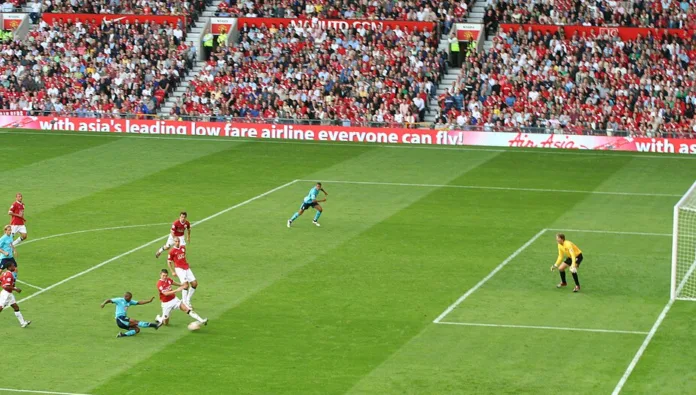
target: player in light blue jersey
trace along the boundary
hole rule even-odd
[[[304,199],[298,212],[295,213],[287,222],[287,226],[291,227],[292,223],[306,210],[312,206],[316,211],[315,218],[314,216],[313,222],[316,226],[320,226],[318,220],[321,215],[323,211],[322,207],[319,203],[326,201],[326,198],[318,201],[318,196],[320,191],[324,193],[325,197],[329,195],[322,187],[322,183],[317,183],[309,192],[307,196]]]
[[[15,258],[16,253],[12,238],[11,225],[6,225],[4,228],[4,233],[0,239],[0,271],[8,268],[10,263],[14,263],[16,267],[17,265]],[[16,280],[17,277],[17,270],[15,269],[12,274]]]
[[[113,298],[105,300],[101,305],[102,309],[106,304],[113,303],[116,307],[115,316],[117,325],[118,327],[127,331],[118,333],[117,337],[124,337],[133,336],[140,332],[140,328],[147,328],[149,327],[157,329],[162,325],[161,322],[151,323],[135,320],[128,317],[127,314],[128,307],[135,305],[142,305],[150,303],[154,300],[154,297],[147,301],[138,301],[132,300],[132,295],[130,292],[126,292],[123,298]]]

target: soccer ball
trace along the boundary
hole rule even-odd
[[[191,331],[195,331],[200,329],[201,328],[201,324],[197,321],[194,321],[188,324],[188,329]]]
[[[159,323],[160,322],[162,322],[162,317],[159,315],[157,315],[155,319],[155,321]]]

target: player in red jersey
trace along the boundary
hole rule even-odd
[[[180,215],[179,219],[175,221],[172,225],[169,237],[165,245],[158,250],[155,256],[158,258],[162,253],[170,248],[174,245],[174,240],[178,239],[183,247],[188,243],[190,243],[191,225],[187,218],[187,212],[183,211]],[[186,238],[183,237],[186,231]]]
[[[24,216],[25,205],[22,201],[23,197],[21,193],[16,193],[16,201],[11,205],[8,213],[10,216],[10,224],[12,228],[12,238],[15,234],[19,233],[19,237],[14,240],[13,245],[16,246],[22,242],[22,241],[27,239],[27,232],[25,224],[26,220]]]
[[[32,321],[26,321],[23,316],[15,299],[13,292],[21,293],[21,289],[15,287],[15,278],[13,273],[16,269],[16,265],[14,262],[10,262],[7,267],[5,272],[0,277],[0,283],[2,287],[2,291],[0,291],[0,313],[5,308],[9,306],[13,308],[15,315],[19,321],[22,328],[24,328],[30,325]]]
[[[157,283],[162,309],[162,315],[156,317],[157,321],[161,322],[165,325],[168,325],[171,312],[175,309],[179,309],[192,317],[202,324],[207,325],[208,319],[203,319],[191,308],[181,301],[176,295],[177,292],[184,290],[184,286],[175,282],[169,277],[169,273],[167,269],[161,269],[160,278]],[[177,289],[172,290],[172,285],[178,286]]]
[[[191,270],[186,258],[186,246],[180,244],[180,240],[175,238],[173,248],[169,251],[167,264],[174,276],[179,278],[183,287],[182,292],[182,297],[183,301],[187,306],[192,307],[191,303],[191,299],[196,290],[198,284],[196,279]]]

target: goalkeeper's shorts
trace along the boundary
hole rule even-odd
[[[578,265],[578,267],[583,260],[583,256],[582,254],[578,254],[580,255],[576,256],[576,265]],[[568,257],[564,262],[565,264],[569,266],[572,265],[572,258]]]

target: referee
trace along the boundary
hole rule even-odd
[[[551,272],[558,268],[561,278],[561,282],[556,286],[559,288],[567,286],[565,269],[566,270],[569,266],[575,285],[573,292],[580,292],[580,285],[577,271],[578,267],[583,260],[582,252],[577,245],[567,239],[563,233],[558,233],[556,236],[556,240],[558,244],[558,257],[556,262],[551,268]]]

